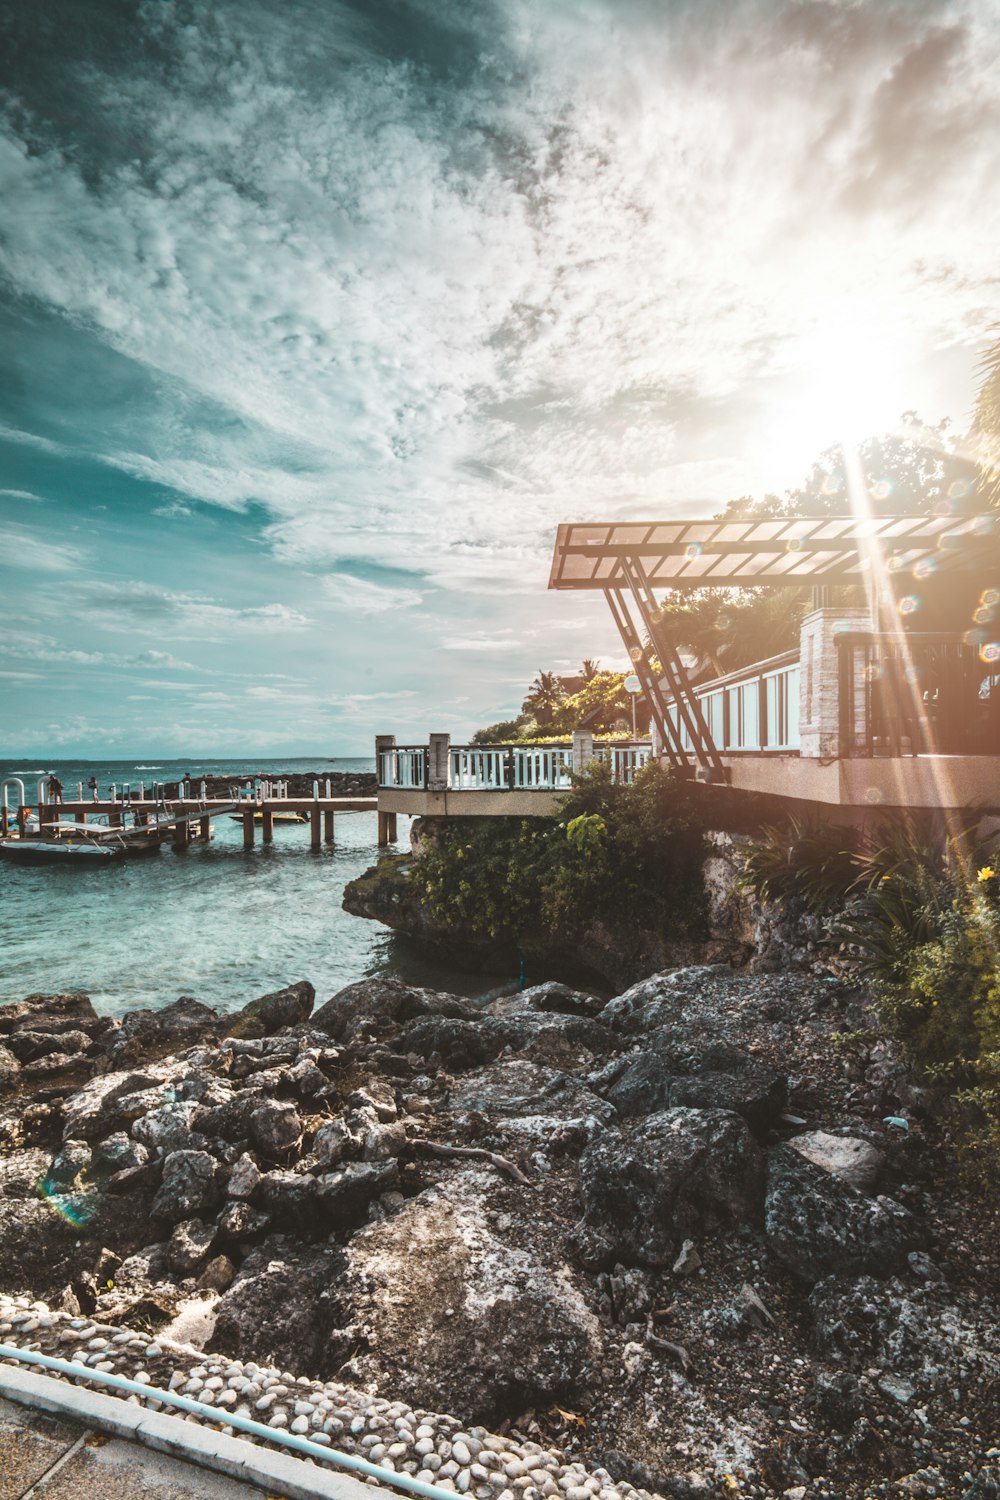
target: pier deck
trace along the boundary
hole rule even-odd
[[[140,825],[170,824],[175,845],[183,847],[194,837],[208,838],[212,816],[233,816],[242,819],[244,848],[253,848],[258,820],[264,844],[272,842],[274,814],[295,813],[305,817],[304,829],[308,830],[312,847],[319,848],[322,843],[334,843],[334,814],[378,811],[378,797],[270,797],[260,800],[243,800],[235,803],[230,796],[157,799],[133,797],[126,800],[105,798],[91,799],[64,798],[61,802],[43,802],[36,807],[41,828],[72,816],[79,825],[100,817],[112,829],[134,820]],[[383,814],[379,815],[379,842],[387,842],[388,828],[383,828]]]

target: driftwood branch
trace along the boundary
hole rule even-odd
[[[687,1351],[680,1345],[667,1340],[654,1333],[652,1329],[652,1317],[647,1322],[646,1342],[651,1349],[668,1355],[678,1363],[684,1375],[688,1375],[691,1365],[691,1359]]]
[[[459,1158],[485,1161],[523,1185],[533,1186],[531,1180],[513,1163],[501,1155],[481,1148],[459,1147],[425,1141],[413,1142],[422,1151],[445,1158]]]

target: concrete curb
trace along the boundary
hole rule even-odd
[[[68,1382],[6,1366],[0,1368],[0,1397],[21,1406],[56,1414],[202,1467],[207,1468],[291,1500],[371,1500],[373,1490],[384,1495],[392,1493],[339,1472],[323,1470],[311,1461],[257,1447],[246,1441],[164,1413],[147,1411],[142,1406],[67,1384]]]

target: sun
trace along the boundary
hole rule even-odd
[[[885,432],[896,426],[903,411],[910,405],[906,339],[882,324],[874,312],[856,307],[829,312],[787,344],[783,357],[784,378],[774,395],[769,418],[765,418],[765,439],[775,465],[799,483],[814,461],[834,444],[853,449],[864,438]]]

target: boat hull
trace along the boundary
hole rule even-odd
[[[122,849],[102,847],[90,844],[24,839],[2,839],[0,843],[0,857],[17,864],[80,866],[110,864],[122,858]]]

